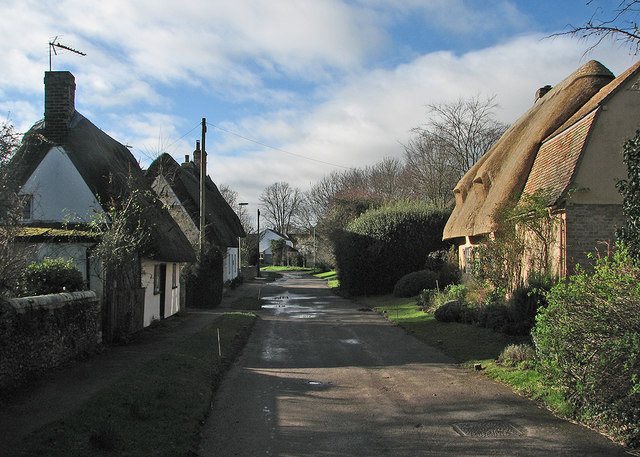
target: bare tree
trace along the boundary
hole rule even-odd
[[[440,206],[447,204],[451,191],[457,182],[476,161],[490,149],[506,130],[508,126],[495,119],[494,114],[496,106],[495,97],[482,98],[477,96],[466,99],[459,98],[456,102],[428,105],[432,118],[426,125],[412,129],[412,137],[405,147],[405,160],[408,175],[416,188],[429,200]]]
[[[432,118],[427,126],[417,130],[430,132],[442,149],[452,157],[457,172],[462,176],[485,153],[490,149],[506,130],[507,126],[495,119],[494,112],[497,107],[494,96],[481,99],[478,95],[467,99],[461,98],[454,102],[428,105]]]
[[[414,192],[437,207],[445,207],[452,198],[452,190],[460,177],[452,157],[444,152],[446,149],[440,146],[436,138],[428,132],[422,131],[415,134],[405,146],[405,160],[406,172],[414,188]]]
[[[237,215],[244,230],[247,233],[253,232],[254,228],[251,218],[245,205],[239,205],[238,197],[239,197],[238,192],[232,189],[227,185],[221,183],[219,190],[225,200]]]
[[[20,274],[23,270],[28,256],[27,250],[15,243],[15,239],[22,214],[22,204],[11,181],[12,174],[9,168],[9,161],[17,150],[20,144],[20,135],[16,133],[14,128],[8,120],[0,124],[0,295],[7,294],[13,289]]]
[[[628,47],[636,55],[640,50],[640,29],[638,24],[640,17],[640,0],[622,0],[614,10],[608,11],[603,8],[596,6],[595,11],[589,20],[583,26],[570,26],[570,31],[552,35],[553,36],[570,34],[584,39],[589,38],[597,38],[596,42],[588,48],[591,50],[607,38],[617,41]],[[594,6],[599,2],[592,0],[588,0],[585,4]]]
[[[265,188],[260,197],[260,201],[264,207],[265,211],[264,217],[267,222],[276,231],[283,234],[287,234],[292,228],[296,219],[302,200],[303,196],[299,189],[291,187],[287,182],[277,182]]]

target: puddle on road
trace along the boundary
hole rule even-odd
[[[359,340],[354,338],[355,339],[346,339],[340,340],[341,343],[346,344],[354,345],[361,344]]]
[[[285,348],[277,347],[268,347],[262,351],[261,358],[266,361],[276,362],[285,361],[286,357],[287,350]]]
[[[264,297],[261,299],[266,303],[262,305],[262,309],[268,309],[273,310],[275,314],[279,315],[284,314],[290,315],[292,318],[301,319],[314,319],[322,314],[317,311],[327,307],[323,304],[314,304],[313,306],[301,305],[300,302],[305,302],[317,300],[317,297],[291,294],[287,295]]]

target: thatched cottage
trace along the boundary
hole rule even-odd
[[[542,189],[548,197],[547,206],[555,222],[549,248],[553,274],[561,278],[572,272],[576,264],[589,265],[587,254],[615,240],[615,228],[624,224],[621,208],[622,199],[616,188],[617,181],[626,177],[626,168],[622,160],[622,146],[625,140],[634,136],[640,125],[640,62],[617,77],[599,62],[591,60],[554,87],[547,86],[537,91],[534,105],[509,128],[495,145],[466,173],[454,189],[455,207],[445,227],[443,238],[454,240],[458,246],[461,269],[468,268],[473,247],[497,230],[494,211],[514,196],[523,192],[530,195]]]
[[[162,206],[152,196],[153,192],[137,162],[126,147],[106,134],[75,110],[75,78],[69,71],[45,72],[45,96],[44,119],[36,123],[24,136],[22,144],[10,163],[19,194],[25,203],[22,241],[34,245],[38,260],[47,256],[71,258],[82,273],[89,287],[97,292],[103,304],[103,333],[107,340],[119,334],[127,334],[148,325],[155,319],[161,319],[176,313],[180,307],[180,269],[184,263],[195,261],[195,254],[184,234]],[[97,216],[109,222],[106,210],[108,206],[121,207],[135,189],[140,207],[144,224],[150,232],[145,248],[136,253],[136,260],[125,266],[120,277],[105,277],[101,260],[91,253],[98,239],[90,227]]]
[[[185,161],[181,166],[168,154],[164,153],[151,164],[146,173],[149,181],[154,189],[195,249],[199,248],[200,231],[199,227],[200,211],[200,162],[201,152],[198,141],[192,162],[187,155]],[[224,255],[222,281],[231,281],[239,275],[239,238],[247,236],[237,215],[224,198],[215,184],[210,177],[206,175],[205,188],[205,221],[206,229],[205,238],[207,242],[219,248]]]

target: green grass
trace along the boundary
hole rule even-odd
[[[523,369],[507,367],[498,364],[494,361],[509,344],[527,342],[527,337],[513,337],[487,329],[459,323],[445,323],[437,321],[432,314],[426,313],[418,308],[415,299],[397,298],[390,295],[372,297],[357,297],[357,303],[373,308],[401,326],[410,334],[427,344],[437,348],[464,366],[471,367],[477,363],[482,365],[484,374],[511,387],[515,391],[534,400],[560,416],[570,417],[573,409],[564,399],[562,392],[544,382],[541,375],[535,369]]]
[[[115,384],[99,392],[80,408],[63,419],[34,432],[24,440],[24,449],[15,451],[14,456],[122,456],[178,456],[189,455],[197,441],[199,425],[208,413],[213,393],[226,370],[235,356],[244,345],[256,318],[254,314],[228,313],[220,317],[212,324],[167,352],[145,364],[140,370],[125,377]],[[218,328],[221,336],[222,358],[218,357]]]
[[[339,283],[337,275],[337,272],[334,270],[316,274],[314,276],[318,277],[318,278],[327,280],[327,283],[330,288],[337,288],[339,287]]]

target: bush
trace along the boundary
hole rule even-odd
[[[184,269],[183,275],[186,291],[186,306],[197,308],[210,308],[218,306],[222,300],[223,286],[223,256],[219,249],[213,246],[206,248],[204,255],[199,255],[198,261]]]
[[[400,278],[394,287],[393,294],[396,297],[412,297],[417,295],[422,291],[426,289],[432,289],[436,287],[436,282],[439,277],[439,273],[429,270],[421,270],[416,272],[410,273]]]
[[[476,310],[476,324],[481,327],[489,328],[497,332],[508,333],[509,327],[511,323],[509,308],[505,304],[497,303],[488,303]]]
[[[41,263],[34,262],[28,266],[21,276],[19,283],[19,296],[32,296],[50,294],[64,292],[72,292],[84,289],[84,281],[81,273],[75,266],[71,260],[67,260],[60,258],[54,259],[45,257]]]
[[[529,344],[513,344],[507,346],[502,352],[496,361],[498,363],[506,366],[523,368],[528,369],[533,368],[535,364],[536,356],[534,348]]]
[[[461,274],[457,261],[457,254],[455,249],[446,250],[442,249],[428,254],[425,263],[424,269],[439,272],[438,282],[439,288],[443,288],[451,284],[456,284],[460,282]]]
[[[438,307],[434,313],[434,317],[441,322],[464,322],[468,320],[470,311],[468,306],[466,303],[454,300],[451,300]]]
[[[614,432],[629,445],[640,445],[640,267],[633,262],[626,248],[619,246],[613,257],[599,260],[591,274],[581,271],[570,279],[553,287],[548,296],[549,305],[538,314],[536,325],[532,333],[542,372],[549,381],[563,389],[569,401],[584,420],[593,422]]]
[[[509,303],[511,314],[511,320],[514,325],[513,330],[514,334],[523,335],[528,335],[535,324],[538,311],[547,306],[547,300],[546,296],[550,288],[546,283],[538,285],[534,284],[527,286],[521,286],[515,289]]]
[[[334,240],[337,270],[341,288],[351,295],[378,294],[390,293],[399,279],[406,274],[422,269],[429,253],[446,248],[450,243],[442,241],[442,231],[450,212],[429,207],[421,202],[400,202],[391,205],[368,211],[353,221],[342,231],[337,233]]]

